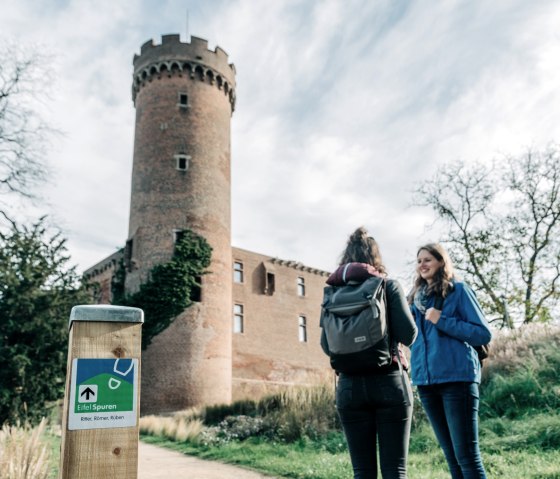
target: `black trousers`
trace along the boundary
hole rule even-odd
[[[336,404],[348,445],[355,479],[377,479],[377,443],[379,446],[379,464],[383,479],[407,479],[407,461],[412,413],[412,394],[407,374],[403,377],[397,368],[386,373],[374,375],[356,376],[340,375],[336,393]]]

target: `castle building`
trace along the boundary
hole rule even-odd
[[[200,299],[173,320],[170,326],[153,339],[142,358],[142,414],[174,411],[197,405],[227,403],[234,399],[259,396],[284,385],[307,384],[329,372],[328,360],[319,347],[319,322],[322,293],[327,272],[231,246],[231,181],[230,122],[235,106],[235,68],[221,48],[210,51],[206,40],[191,36],[191,43],[182,43],[178,35],[163,35],[161,45],[148,40],[134,57],[132,96],[136,110],[134,150],[128,239],[124,248],[85,271],[84,279],[100,284],[99,302],[110,302],[111,279],[122,260],[126,268],[126,291],[135,292],[146,278],[152,267],[171,258],[176,240],[187,227],[203,236],[213,249],[209,274],[203,276]]]

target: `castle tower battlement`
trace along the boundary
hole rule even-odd
[[[209,273],[203,276],[200,295],[188,309],[174,320],[170,326],[155,338],[143,356],[142,382],[150,387],[143,388],[142,413],[180,410],[195,405],[228,402],[231,397],[232,340],[231,185],[231,118],[235,101],[235,68],[229,63],[227,54],[220,48],[210,51],[206,40],[191,36],[191,43],[182,43],[177,35],[163,35],[161,45],[155,45],[151,39],[142,46],[140,55],[134,55],[133,95],[136,117],[128,240],[124,253],[124,262],[127,270],[125,287],[128,292],[135,292],[149,276],[153,267],[169,260],[182,231],[189,228],[204,237],[213,249]]]
[[[197,37],[191,37],[191,43],[180,42],[180,34],[162,35],[162,44],[154,44],[153,40],[149,40],[142,45],[140,55],[134,55],[133,62],[134,67],[132,93],[133,102],[142,87],[155,79],[161,79],[162,74],[170,77],[174,75],[180,76],[184,75],[193,80],[198,80],[214,85],[228,97],[233,111],[235,106],[235,67],[232,63],[228,63],[228,55],[222,48],[216,47],[214,51],[209,50],[207,41]]]

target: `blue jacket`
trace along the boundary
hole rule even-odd
[[[471,347],[486,344],[491,340],[491,331],[473,291],[467,284],[455,281],[453,290],[449,293],[444,302],[441,316],[436,325],[426,320],[424,314],[412,303],[411,308],[418,330],[418,337],[411,347],[411,374],[413,385],[427,385],[451,382],[473,382],[480,383],[481,375],[481,368],[476,351]],[[434,306],[435,296],[428,298],[426,309]]]

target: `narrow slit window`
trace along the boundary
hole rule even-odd
[[[301,297],[305,296],[305,281],[303,277],[298,277],[297,282],[297,286],[298,296],[302,296]]]
[[[189,297],[192,302],[201,302],[202,300],[202,277],[200,276],[196,276],[195,279],[195,284],[191,286]]]
[[[275,290],[275,274],[273,273],[267,272],[266,275],[266,285],[265,294],[272,296],[274,294]]]
[[[307,330],[306,317],[302,315],[300,315],[298,319],[299,323],[299,341],[302,342],[307,342]]]
[[[126,241],[126,242],[124,254],[124,264],[127,271],[130,271],[132,268],[133,246],[133,241],[134,240],[130,239]]]
[[[233,311],[233,332],[240,334],[244,332],[244,309],[243,305],[239,304],[234,304]]]

